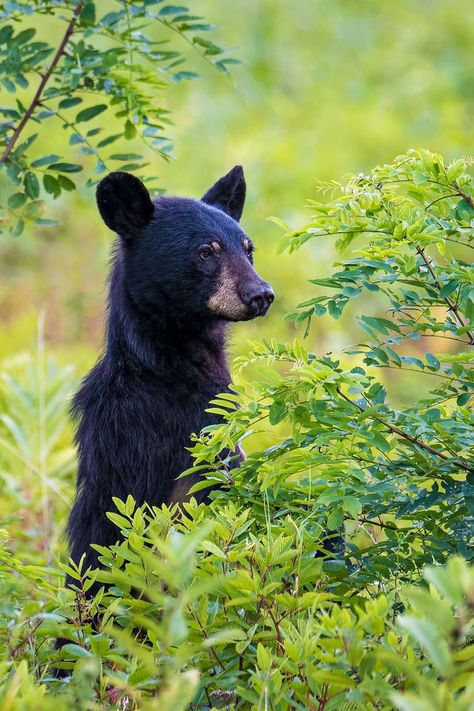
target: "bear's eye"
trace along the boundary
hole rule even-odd
[[[213,254],[214,253],[212,247],[208,245],[204,245],[199,248],[199,255],[200,259],[204,261],[205,260],[210,258]]]
[[[246,239],[243,241],[243,246],[246,253],[246,254],[250,260],[251,260],[254,249],[253,243]]]

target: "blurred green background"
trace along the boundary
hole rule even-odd
[[[278,297],[267,319],[235,326],[230,345],[233,353],[244,351],[246,339],[268,334],[282,340],[292,337],[293,324],[283,321],[284,314],[314,291],[306,279],[324,274],[333,257],[326,242],[308,245],[304,257],[275,256],[275,245],[281,231],[266,218],[275,214],[297,227],[309,218],[304,201],[315,194],[315,179],[340,178],[345,172],[357,172],[386,161],[413,146],[428,147],[450,158],[472,152],[471,140],[474,111],[474,94],[472,41],[474,26],[472,4],[467,0],[401,0],[389,3],[361,0],[294,0],[290,3],[272,0],[196,0],[189,7],[220,27],[215,38],[241,60],[227,78],[189,51],[190,62],[202,78],[173,85],[157,99],[168,106],[175,124],[168,131],[175,144],[175,159],[167,164],[150,153],[150,173],[158,176],[158,184],[168,192],[198,197],[236,162],[245,165],[249,194],[242,224],[257,243],[256,266],[273,285]],[[82,373],[95,358],[101,346],[108,253],[113,238],[95,211],[94,191],[83,189],[50,205],[50,216],[62,220],[60,228],[30,230],[17,239],[0,235],[0,316],[2,328],[0,358],[34,346],[37,313],[46,309],[46,341],[60,352],[61,360],[77,363]],[[349,311],[339,323],[325,317],[313,326],[309,347],[322,352],[357,340],[353,315]],[[43,147],[72,155],[64,131],[51,123],[42,136]],[[94,170],[83,158],[85,178]],[[117,150],[133,150],[133,145],[117,145]]]

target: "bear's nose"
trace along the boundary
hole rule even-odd
[[[264,316],[274,299],[274,293],[270,285],[266,283],[250,296],[247,303],[249,310],[254,316]]]

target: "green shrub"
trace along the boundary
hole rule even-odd
[[[125,541],[101,552],[105,570],[92,576],[77,574],[78,590],[75,602],[72,591],[49,592],[49,601],[23,615],[8,636],[11,659],[3,664],[6,675],[0,690],[2,704],[9,698],[13,709],[27,708],[36,690],[37,708],[50,709],[53,703],[74,703],[76,708],[110,707],[176,710],[189,708],[362,709],[470,709],[474,698],[472,629],[474,622],[474,569],[456,556],[444,567],[427,567],[424,585],[354,599],[327,592],[328,577],[312,553],[314,547],[288,516],[286,529],[281,534],[253,535],[251,513],[229,504],[208,519],[203,508],[188,504],[186,520],[167,510],[135,509],[132,499],[116,502],[119,513],[109,515],[119,524]],[[107,594],[99,593],[93,601],[86,601],[81,591],[96,577],[111,585]],[[70,642],[54,654],[47,645],[54,634],[68,636]],[[73,675],[59,682],[51,674],[52,665],[71,669]],[[99,631],[90,623],[97,610],[103,615]]]
[[[134,500],[115,501],[117,510],[108,515],[122,533],[121,543],[99,550],[103,569],[88,572],[70,564],[59,569],[26,563],[24,544],[6,543],[0,557],[0,582],[9,599],[1,609],[2,668],[4,675],[0,696],[4,709],[48,708],[197,709],[398,709],[406,711],[471,709],[474,702],[474,568],[471,563],[474,490],[471,358],[474,289],[470,261],[474,209],[468,160],[446,166],[438,155],[413,150],[390,165],[330,187],[338,194],[325,202],[312,202],[313,220],[302,229],[285,233],[280,246],[293,250],[312,240],[336,234],[342,255],[330,277],[313,281],[321,293],[312,296],[290,317],[309,328],[312,318],[338,317],[352,298],[366,306],[358,319],[363,341],[337,355],[308,353],[299,339],[290,344],[254,343],[238,367],[252,363],[256,378],[213,401],[211,407],[224,416],[224,424],[209,428],[194,439],[194,469],[205,477],[195,488],[222,482],[210,505],[183,504],[183,510],[136,508]],[[229,454],[240,443],[249,457],[235,470]],[[327,543],[344,529],[346,549],[327,552]],[[66,567],[77,582],[77,591],[57,587]],[[273,444],[262,451],[254,439],[263,429]],[[86,595],[94,580],[106,585],[92,600]],[[25,372],[14,392],[2,391],[11,410]],[[54,387],[45,394],[46,410],[54,408]],[[51,649],[55,636],[68,639],[61,651]],[[397,394],[407,371],[409,379],[401,404]],[[7,427],[2,442],[15,442],[15,431]],[[54,677],[54,666],[64,669],[64,679]]]
[[[319,530],[337,532],[344,523],[348,536],[347,557],[331,563],[334,586],[340,595],[364,591],[369,587],[418,579],[420,568],[454,553],[472,559],[474,484],[472,398],[473,393],[474,291],[472,262],[474,211],[469,161],[460,160],[446,167],[439,156],[425,151],[411,151],[391,164],[332,187],[339,195],[327,202],[310,202],[314,217],[308,225],[283,237],[279,248],[299,249],[305,243],[338,235],[337,246],[342,255],[330,277],[312,280],[319,292],[288,317],[309,328],[312,318],[338,317],[349,302],[368,296],[358,320],[357,344],[336,355],[308,353],[299,339],[290,345],[273,342],[254,343],[239,365],[260,363],[259,378],[213,403],[227,423],[209,428],[195,443],[196,471],[212,465],[215,480],[232,480],[232,489],[251,509],[263,531],[268,519],[276,526],[289,513],[316,538]],[[272,447],[252,453],[237,471],[228,472],[218,453],[269,427],[275,429]],[[396,403],[401,379],[409,374],[409,388],[401,405]]]

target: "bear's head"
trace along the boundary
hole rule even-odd
[[[137,177],[124,172],[111,173],[100,182],[97,189],[97,202],[100,213],[107,226],[120,236],[120,252],[126,289],[133,303],[143,313],[151,314],[157,310],[175,318],[214,319],[233,321],[247,320],[265,314],[274,298],[273,290],[257,273],[253,266],[253,244],[239,224],[245,200],[246,187],[242,166],[235,166],[231,171],[215,183],[200,200],[176,197],[159,197],[152,200],[147,189]]]

